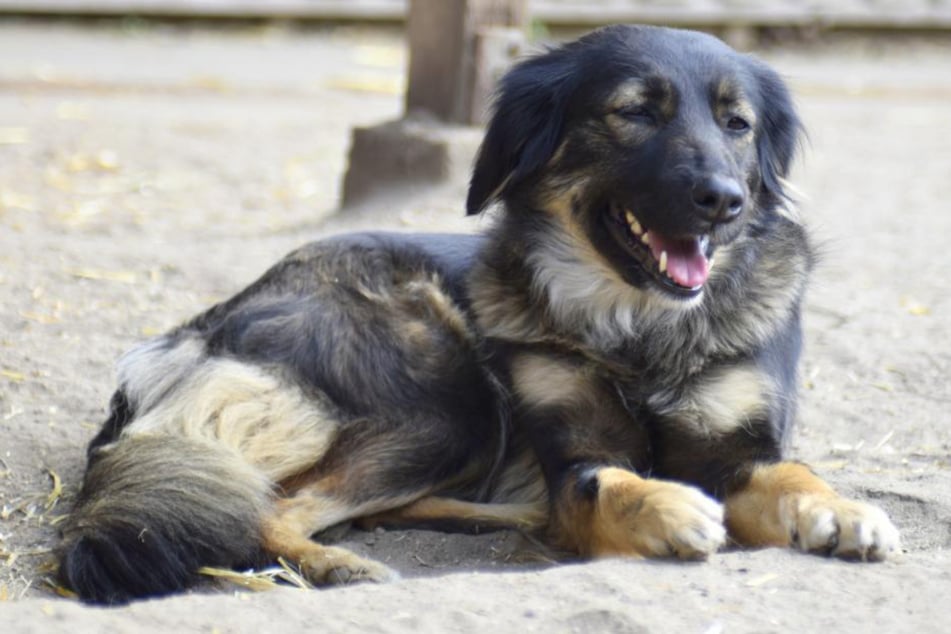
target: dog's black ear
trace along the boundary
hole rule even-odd
[[[788,198],[784,184],[793,160],[800,147],[803,134],[802,124],[796,112],[789,90],[777,73],[758,61],[754,61],[754,71],[758,81],[760,97],[760,118],[757,145],[758,158],[764,193],[777,202]]]
[[[519,63],[504,76],[499,85],[491,118],[476,161],[468,193],[466,205],[468,215],[476,214],[509,191],[546,164],[556,150],[563,131],[568,101],[571,94],[576,73],[572,56],[567,54],[563,47]]]

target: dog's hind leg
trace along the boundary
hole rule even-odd
[[[359,509],[321,494],[318,487],[300,490],[294,497],[279,500],[271,516],[267,517],[262,524],[262,545],[266,553],[275,558],[281,557],[299,566],[304,576],[315,585],[330,585],[363,581],[383,582],[398,578],[398,574],[381,563],[361,557],[344,548],[324,545],[310,539],[311,535],[335,524],[352,518]]]
[[[469,441],[466,430],[447,425],[438,417],[420,417],[415,420],[385,419],[359,419],[346,422],[323,458],[311,468],[281,482],[280,487],[285,492],[263,524],[263,540],[265,551],[274,557],[281,556],[300,566],[306,577],[317,585],[364,580],[383,581],[396,575],[381,564],[363,559],[343,549],[325,546],[310,540],[310,536],[342,522],[395,511],[409,506],[439,491],[463,491],[481,481],[492,460],[492,452]]]
[[[420,526],[456,529],[462,531],[495,530],[508,528],[529,531],[541,529],[548,523],[547,504],[525,503],[479,503],[438,496],[428,496],[396,509],[364,517],[359,520],[359,526],[369,529],[379,525],[412,526]]]

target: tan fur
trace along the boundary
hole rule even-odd
[[[547,163],[547,168],[550,170],[555,168],[562,162],[565,157],[569,143],[564,140],[557,148]]]
[[[589,185],[588,179],[582,175],[572,175],[568,177],[550,177],[543,188],[544,193],[537,202],[540,209],[556,219],[561,227],[572,236],[575,241],[585,241],[584,233],[574,220],[574,209],[576,204],[584,202],[581,199]]]
[[[637,78],[633,78],[623,82],[618,85],[607,99],[605,103],[609,110],[619,110],[634,105],[638,105],[644,102],[647,97],[647,87],[643,79]]]
[[[408,505],[394,510],[361,519],[361,525],[368,528],[381,524],[413,524],[446,521],[487,528],[513,528],[530,531],[545,527],[548,518],[547,505],[544,501],[533,504],[504,504],[476,503],[441,497],[426,497]]]
[[[402,301],[416,302],[429,313],[426,317],[435,317],[462,339],[470,338],[471,332],[464,316],[450,296],[444,290],[442,281],[438,275],[430,273],[393,281],[393,286],[385,284],[376,284],[372,288],[365,283],[357,283],[354,288],[369,301],[390,307],[397,299],[397,295]],[[415,336],[420,335],[413,327],[425,326],[429,324],[429,320],[421,320],[417,322],[410,322],[409,333]],[[398,290],[398,294],[393,291]]]
[[[726,502],[726,522],[732,537],[743,545],[756,546],[785,546],[790,544],[793,528],[785,512],[791,509],[780,506],[780,500],[793,495],[798,496],[802,495],[831,497],[835,495],[832,489],[803,464],[785,462],[757,467],[752,474],[746,487],[741,491],[729,497]]]
[[[724,369],[704,378],[692,388],[686,401],[689,406],[675,413],[678,419],[689,424],[693,431],[699,431],[704,434],[725,434],[747,425],[758,415],[765,415],[767,411],[768,395],[771,390],[768,379],[754,366],[751,364],[742,366]]]
[[[705,559],[722,545],[726,534],[722,526],[722,507],[697,489],[677,483],[642,478],[631,471],[610,467],[597,471],[598,487],[597,498],[587,511],[575,508],[560,518],[565,531],[561,538],[575,543],[568,545],[585,556],[595,557],[618,556],[641,557],[661,557],[674,556],[684,559]]]
[[[537,407],[580,404],[589,398],[590,392],[587,388],[587,383],[579,369],[568,364],[555,361],[549,357],[529,354],[517,357],[512,366],[513,381],[518,395],[523,403],[531,407]]]
[[[220,358],[206,361],[180,384],[174,397],[166,398],[126,428],[120,440],[141,434],[158,435],[175,435],[218,442],[236,452],[273,482],[278,482],[299,472],[318,461],[334,438],[337,424],[318,404],[313,398],[287,382],[269,374],[258,366]]]
[[[607,111],[604,121],[612,134],[621,142],[633,145],[646,141],[653,133],[651,127],[640,124],[623,115],[623,110],[631,109],[648,104],[648,88],[643,80],[637,79],[632,79],[624,82],[610,95],[605,103]],[[664,113],[669,114],[672,109],[669,98],[657,104]]]
[[[426,322],[410,320],[396,324],[397,330],[402,339],[414,347],[421,347],[429,343],[432,336],[431,329]]]
[[[729,275],[731,268],[731,262],[733,255],[733,243],[719,247],[709,262],[710,279],[713,280],[719,277]]]
[[[884,512],[874,506],[839,497],[832,488],[805,466],[797,463],[782,462],[755,468],[746,487],[729,497],[726,502],[726,523],[732,538],[744,546],[795,546],[802,550],[827,552],[841,557],[868,560],[883,559],[900,548],[898,532]]]
[[[443,289],[442,283],[438,276],[434,275],[428,280],[412,281],[406,287],[424,299],[430,311],[461,340],[469,340],[472,336],[471,330],[463,314],[456,303]]]
[[[722,79],[717,86],[715,102],[716,117],[723,122],[735,115],[743,118],[754,130],[757,122],[757,115],[755,109],[734,79]],[[745,135],[738,138],[736,142],[746,145],[754,143],[754,135]]]

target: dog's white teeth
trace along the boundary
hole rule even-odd
[[[625,218],[628,225],[632,233],[636,236],[641,236],[644,232],[644,231],[638,220],[630,210],[625,210]]]
[[[641,237],[641,242],[646,245],[650,246],[650,234],[646,231]]]
[[[668,258],[666,249],[661,253],[659,260],[659,269],[661,273],[666,273],[667,269],[667,260]]]

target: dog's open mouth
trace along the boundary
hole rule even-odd
[[[693,296],[700,293],[710,274],[712,249],[708,235],[676,238],[661,234],[644,226],[632,211],[616,203],[611,203],[609,216],[612,236],[661,287],[680,296]]]

